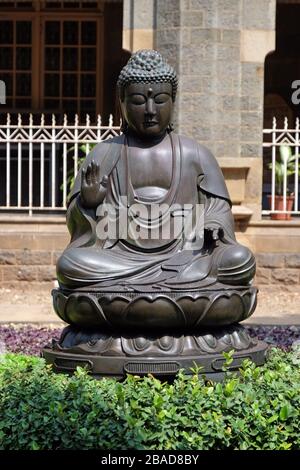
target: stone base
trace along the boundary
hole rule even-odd
[[[195,366],[201,367],[201,373],[215,380],[221,379],[223,375],[222,369],[225,359],[222,353],[227,351],[234,350],[233,361],[230,366],[230,370],[238,370],[244,359],[250,359],[258,365],[264,364],[267,344],[250,337],[244,327],[238,324],[225,327],[199,331],[192,334],[179,334],[159,336],[151,335],[122,335],[85,330],[80,330],[73,326],[65,328],[59,341],[53,342],[52,347],[47,347],[42,351],[47,363],[52,364],[55,372],[73,373],[78,366],[86,367],[94,377],[109,377],[123,378],[128,373],[139,375],[152,374],[156,376],[174,376],[180,369],[184,369],[186,374],[192,374]]]

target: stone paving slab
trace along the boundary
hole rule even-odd
[[[300,313],[290,314],[282,314],[272,315],[267,313],[265,314],[258,311],[253,314],[253,316],[241,323],[243,324],[252,325],[300,325]]]
[[[22,305],[18,304],[0,303],[0,324],[15,323],[22,323],[26,324],[29,323],[48,324],[63,325],[65,324],[55,313],[50,302],[47,304],[26,304]]]

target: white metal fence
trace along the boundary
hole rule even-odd
[[[8,113],[5,124],[0,124],[0,211],[14,211],[28,212],[31,216],[34,212],[57,213],[66,209],[66,203],[71,181],[77,173],[81,161],[89,152],[94,144],[120,133],[120,126],[114,124],[111,116],[107,126],[103,126],[99,115],[96,124],[91,124],[88,115],[84,124],[80,124],[76,115],[74,123],[69,123],[65,116],[63,124],[58,124],[53,115],[51,122],[46,124],[44,114],[39,117],[38,122],[34,122],[33,116],[29,115],[29,119],[25,124],[19,114],[17,122],[12,122]],[[275,213],[300,215],[299,198],[299,167],[300,123],[298,118],[294,127],[290,127],[286,117],[283,124],[279,127],[274,117],[272,128],[263,130],[264,168],[264,183],[265,193],[269,193],[269,201],[265,200],[263,214]],[[281,195],[282,203],[281,207],[277,208],[276,195]]]
[[[73,124],[68,122],[66,115],[63,124],[57,124],[54,115],[50,124],[45,124],[45,116],[41,115],[40,122],[35,123],[31,114],[27,123],[22,122],[22,118],[20,114],[16,123],[11,123],[11,117],[8,113],[5,125],[0,123],[0,210],[15,211],[26,211],[31,215],[36,211],[50,213],[66,210],[66,203],[71,181],[77,173],[82,158],[88,154],[94,144],[120,133],[120,125],[115,126],[111,115],[108,126],[103,126],[99,115],[95,125],[91,125],[89,116],[86,116],[86,124],[79,124],[77,115]]]
[[[300,214],[299,201],[299,158],[300,136],[299,118],[296,119],[295,126],[291,128],[287,118],[284,119],[283,125],[278,125],[276,118],[274,116],[271,128],[263,130],[264,168],[264,187],[269,189],[269,208],[262,211],[263,214],[277,213],[280,214]]]

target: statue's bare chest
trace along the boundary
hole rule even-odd
[[[149,148],[130,147],[128,154],[128,164],[131,182],[135,189],[139,189],[155,187],[163,189],[169,189],[172,181],[172,169],[173,165],[172,148],[169,141],[164,141],[156,146]]]

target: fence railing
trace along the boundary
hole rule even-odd
[[[26,211],[31,215],[36,211],[43,211],[47,213],[55,213],[65,210],[68,192],[70,188],[70,181],[76,176],[81,161],[89,152],[93,145],[110,137],[120,134],[120,125],[114,125],[112,115],[107,126],[101,124],[101,116],[97,117],[97,123],[92,125],[87,114],[85,124],[80,124],[77,115],[73,123],[68,123],[66,115],[62,124],[57,123],[54,115],[50,124],[45,124],[45,116],[41,115],[40,122],[35,123],[31,114],[27,123],[22,122],[22,118],[20,114],[16,123],[11,123],[11,117],[8,113],[5,125],[0,123],[0,210],[17,211]]]
[[[66,116],[62,124],[58,124],[53,115],[50,123],[45,123],[45,116],[41,115],[38,122],[34,122],[32,114],[27,122],[23,122],[20,114],[17,121],[13,123],[8,113],[5,124],[0,124],[0,210],[14,212],[28,212],[31,216],[34,212],[57,213],[65,210],[68,193],[70,189],[70,182],[76,175],[81,161],[89,152],[94,144],[116,135],[120,134],[120,125],[115,125],[111,115],[108,125],[103,126],[99,115],[96,124],[92,124],[88,115],[84,124],[80,123],[76,115],[74,123],[68,123]],[[262,214],[279,213],[300,215],[299,198],[299,159],[300,137],[300,121],[296,119],[295,126],[290,127],[286,117],[282,127],[278,125],[274,117],[272,128],[263,130],[264,168],[264,187],[268,189],[270,203],[265,201],[266,208],[268,203],[270,208],[262,210]],[[282,205],[278,209],[276,204],[276,195],[281,195]],[[288,152],[282,152],[282,146],[288,147],[292,158],[288,159]],[[291,196],[293,200],[293,206],[289,207]]]
[[[299,200],[299,161],[300,133],[299,118],[296,119],[294,127],[291,128],[287,118],[284,119],[283,125],[279,126],[274,116],[271,128],[263,130],[264,170],[264,187],[269,187],[269,208],[262,211],[262,213],[267,215],[271,213],[286,214],[296,214],[300,215]]]

